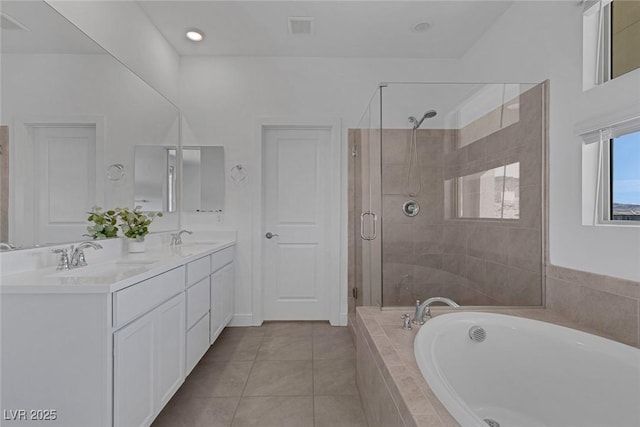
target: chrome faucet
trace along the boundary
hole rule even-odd
[[[7,249],[12,250],[16,249],[16,246],[10,243],[6,242],[0,242],[0,249]]]
[[[431,318],[430,307],[433,303],[438,302],[444,303],[452,307],[456,308],[461,307],[452,300],[448,298],[442,297],[433,297],[428,299],[421,303],[420,300],[416,300],[415,312],[414,317],[412,323],[416,324],[421,325],[425,323],[427,319]]]
[[[52,252],[56,254],[61,254],[56,270],[68,270],[70,269],[70,265],[68,255],[68,249],[61,248],[59,249],[52,249]]]
[[[185,229],[181,230],[177,233],[172,233],[171,236],[171,241],[170,245],[173,246],[177,246],[182,244],[182,239],[181,237],[183,233],[186,233],[190,235],[194,233],[192,231],[184,230]]]
[[[82,267],[87,265],[85,258],[83,249],[90,247],[97,250],[102,248],[101,244],[89,241],[80,243],[75,249],[72,245],[71,249],[72,253],[69,262],[69,269],[73,268]]]

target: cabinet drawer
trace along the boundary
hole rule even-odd
[[[208,349],[210,345],[209,342],[209,314],[207,314],[196,323],[194,327],[187,332],[186,345],[186,376],[190,373]]]
[[[209,276],[211,270],[210,257],[206,256],[201,258],[187,264],[187,287],[195,284],[205,277]]]
[[[114,327],[120,326],[147,312],[184,290],[185,284],[185,267],[179,267],[131,286],[119,291],[115,292],[113,298],[113,323]]]
[[[208,276],[187,290],[187,329],[191,328],[203,315],[209,311],[210,307],[210,279]]]
[[[219,251],[212,254],[211,272],[215,272],[225,265],[233,261],[234,253],[234,247],[232,246]]]

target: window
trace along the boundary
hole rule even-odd
[[[610,139],[609,154],[610,165],[609,184],[609,218],[613,221],[640,221],[640,132],[636,132]]]
[[[618,0],[611,3],[610,25],[611,43],[611,78],[615,78],[630,71],[640,68],[640,49],[638,46],[638,36],[640,33],[640,1],[622,1]]]
[[[583,89],[585,90],[620,76],[636,69],[640,68],[640,51],[637,40],[640,33],[640,1],[616,0],[586,0],[585,5],[585,10],[583,18]]]
[[[460,177],[456,179],[457,193],[457,199],[456,218],[509,219],[518,219],[520,215],[519,206],[520,202],[519,169],[520,164],[517,162],[481,172]]]

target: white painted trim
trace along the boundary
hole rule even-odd
[[[253,283],[252,324],[257,326],[262,324],[263,320],[262,233],[263,213],[263,135],[265,129],[274,128],[318,128],[331,129],[330,155],[332,172],[330,176],[330,189],[329,204],[338,208],[331,210],[329,221],[330,237],[328,241],[327,253],[336,255],[330,260],[330,270],[328,274],[329,283],[335,283],[328,291],[329,320],[332,325],[346,325],[342,318],[341,314],[346,306],[346,292],[341,291],[346,288],[346,280],[343,284],[342,270],[347,268],[342,265],[346,260],[342,242],[347,238],[341,223],[344,207],[343,201],[344,183],[342,161],[344,149],[342,138],[342,123],[340,118],[311,117],[287,117],[277,118],[262,117],[255,120],[255,146],[256,160],[253,184],[253,199],[254,205],[252,225],[253,243]]]
[[[253,315],[250,313],[246,314],[234,314],[230,322],[227,326],[230,327],[243,327],[254,326],[253,319]]]
[[[333,326],[348,326],[348,314],[346,313],[341,313],[340,316],[339,324]]]
[[[574,125],[574,131],[576,135],[581,137],[585,143],[591,143],[600,141],[599,132],[602,129],[611,129],[613,132],[613,136],[634,132],[640,127],[640,105],[635,104],[622,107],[611,111],[603,112],[593,117],[580,121]]]
[[[29,159],[33,159],[34,148],[32,130],[36,127],[75,126],[95,126],[96,138],[95,156],[96,186],[96,205],[104,205],[105,174],[104,153],[106,141],[106,117],[101,115],[37,116],[24,115],[13,119],[13,132],[10,128],[10,153],[11,159],[10,176],[9,229],[10,241],[17,242],[16,233],[19,229],[23,233],[28,230],[26,240],[32,242],[26,246],[33,246],[34,240],[33,227],[35,211],[33,206],[26,207],[23,202],[16,199],[17,189],[22,189],[21,194],[34,194],[35,189],[33,180],[24,174],[18,175],[15,170],[30,171],[34,165],[30,164],[20,165],[17,160],[31,152]],[[20,227],[15,226],[20,223]]]

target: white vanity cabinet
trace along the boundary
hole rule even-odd
[[[187,265],[187,340],[186,363],[186,376],[190,373],[219,335],[223,329],[232,320],[234,303],[234,247],[228,247]]]
[[[76,272],[56,272],[54,268],[3,277],[0,286],[0,336],[2,348],[0,386],[0,399],[8,414],[17,414],[13,420],[2,419],[2,427],[44,425],[58,427],[148,427],[182,384],[185,378],[231,319],[233,307],[233,242],[222,242],[202,249],[184,248],[166,248],[145,256],[156,259],[154,263],[133,262],[129,259],[106,265],[115,265],[113,274],[97,267],[93,276],[90,265]],[[48,411],[56,415],[47,421],[21,418],[23,409]],[[130,263],[131,272],[121,267]]]
[[[211,275],[211,308],[212,312],[211,319],[211,331],[210,342],[212,345],[224,328],[230,322],[233,312],[234,284],[234,264],[230,263],[220,269]]]
[[[209,348],[210,300],[211,289],[210,284],[211,256],[206,256],[187,265],[188,270],[187,279],[187,320],[186,324],[187,330],[186,335],[187,339],[186,350],[186,376],[190,373]]]
[[[211,294],[210,342],[212,345],[222,331],[230,322],[233,314],[234,298],[234,267],[233,258],[234,256],[233,247],[229,247],[212,255]]]
[[[184,267],[180,267],[114,293],[114,323],[118,324],[131,318],[137,318],[113,333],[113,379],[114,395],[113,411],[114,425],[120,427],[133,427],[148,426],[181,385],[184,380],[185,340],[185,299],[184,286],[185,280]],[[144,314],[151,301],[160,301],[161,305]],[[167,296],[169,301],[163,302]]]

